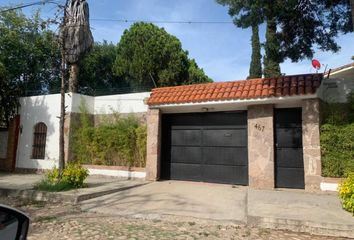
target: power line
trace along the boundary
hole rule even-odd
[[[43,1],[31,2],[33,3],[19,5],[15,7],[7,8],[3,10],[0,11],[0,13],[3,13],[16,10],[25,8],[33,6],[44,5],[48,3],[58,4],[58,2],[49,0],[41,0]]]
[[[233,24],[233,22],[231,21],[197,21],[177,20],[173,21],[167,20],[151,20],[131,19],[120,19],[100,18],[93,18],[89,19],[92,21],[111,22],[129,23],[144,22],[148,23],[167,24]],[[33,3],[19,5],[15,7],[5,9],[0,11],[0,13],[3,13],[16,10],[25,8],[33,6],[44,5],[50,3],[55,4],[59,4],[59,2],[58,1],[46,0],[40,0],[42,1],[32,2]]]
[[[131,23],[140,22],[155,23],[174,24],[234,24],[233,22],[229,21],[181,21],[157,20],[148,20],[128,19],[112,19],[106,18],[108,19],[102,18],[93,18],[89,19],[92,21],[111,22]]]

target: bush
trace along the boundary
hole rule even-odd
[[[346,177],[349,173],[354,172],[354,123],[349,124],[338,125],[332,124],[324,124],[321,128],[321,141],[322,163],[322,175],[326,177]]]
[[[77,188],[80,188],[84,186],[84,181],[88,175],[88,170],[84,168],[78,163],[69,163],[64,169],[61,176],[58,168],[54,168],[48,171],[43,179],[35,186],[38,190],[55,192],[60,191],[64,191]]]
[[[76,163],[69,163],[65,168],[63,171],[63,173],[61,179],[62,182],[66,183],[75,188],[79,188],[83,187],[84,183],[84,181],[87,177],[88,175],[88,170],[82,167],[80,164]]]
[[[323,124],[321,127],[321,135],[322,175],[326,177],[346,177],[349,173],[354,172],[354,94],[350,94],[348,97],[348,104],[338,103],[325,104],[323,107]]]
[[[348,178],[343,181],[339,186],[339,195],[341,199],[343,208],[348,211],[352,213],[354,216],[354,173],[350,173],[352,174],[349,174]]]
[[[127,117],[122,117],[116,113],[102,120],[101,124],[95,127],[90,124],[90,116],[86,110],[85,106],[81,106],[80,122],[79,122],[77,127],[74,128],[72,149],[74,154],[74,159],[81,163],[88,164],[116,166],[141,167],[145,167],[146,149],[146,141],[147,135],[146,130],[146,126],[140,123],[139,119],[135,115],[130,115]]]

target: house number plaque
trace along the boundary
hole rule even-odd
[[[259,131],[264,132],[265,126],[264,125],[256,124],[253,126]]]

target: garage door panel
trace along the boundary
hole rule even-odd
[[[246,185],[248,184],[248,168],[245,166],[243,167],[235,166],[213,165],[203,165],[203,177],[206,181],[210,182],[221,183],[235,184]]]
[[[280,148],[282,149],[277,148],[276,150],[277,162],[278,163],[276,163],[278,167],[299,168],[303,168],[304,166],[302,159],[303,153],[302,148]]]
[[[303,189],[304,187],[304,173],[303,168],[297,168],[299,169],[291,168],[277,168],[276,171],[277,183],[277,187],[280,188],[294,188]]]
[[[202,169],[200,164],[195,164],[175,163],[171,163],[170,167],[171,167],[170,175],[170,179],[175,180],[184,180],[197,181],[201,181],[202,177]]]
[[[231,166],[229,165],[247,166],[248,160],[247,161],[248,156],[248,153],[247,148],[243,147],[238,148],[222,147],[204,147],[203,150],[204,162],[205,164],[226,165]]]
[[[171,150],[171,162],[174,163],[198,163],[200,164],[202,160],[202,149],[199,147],[185,147],[173,146]]]
[[[197,146],[201,145],[201,131],[199,130],[191,130],[180,129],[176,130],[172,130],[171,133],[171,144],[174,146]]]
[[[207,130],[203,130],[203,146],[229,146],[240,147],[247,146],[247,131],[244,129],[209,129]]]
[[[167,120],[171,126],[186,126],[184,125],[192,126],[196,126],[200,125],[202,116],[199,114],[174,114],[170,116],[169,115]]]
[[[245,128],[247,127],[247,115],[244,114],[244,112],[221,112],[223,113],[218,113],[206,114],[202,115],[203,120],[206,126],[207,125],[211,125],[215,126],[224,125],[228,125],[237,126]]]
[[[297,147],[302,145],[302,132],[301,128],[276,128],[277,146],[278,147],[287,147],[291,148],[292,147]]]
[[[171,179],[176,180],[203,181],[208,182],[238,184],[246,185],[248,182],[248,163],[247,140],[247,114],[244,110],[243,112],[232,112],[179,114],[163,115],[162,130],[162,151],[161,176]]]

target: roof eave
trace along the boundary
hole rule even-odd
[[[175,103],[169,104],[149,105],[150,110],[151,109],[161,109],[165,108],[184,107],[194,106],[213,105],[217,105],[232,104],[239,105],[270,104],[278,104],[284,102],[311,99],[319,98],[317,93],[313,93],[315,94],[308,94],[291,96],[273,97],[262,98],[244,99],[235,99],[227,100],[209,101],[197,102]]]

